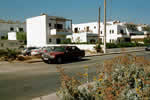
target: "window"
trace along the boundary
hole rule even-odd
[[[120,30],[120,33],[124,33],[124,31],[122,30]]]
[[[111,31],[110,29],[110,33],[111,35]]]
[[[50,37],[49,42],[52,42],[52,39]]]
[[[103,33],[101,30],[101,35]]]
[[[88,25],[86,28],[86,32],[89,32],[90,28]]]
[[[61,43],[61,39],[57,38],[56,40],[56,44],[60,44]]]
[[[49,27],[51,27],[51,23],[49,23]]]
[[[55,24],[55,28],[58,29],[63,29],[63,25],[61,24]]]
[[[11,26],[10,31],[14,31],[14,28],[12,27]]]
[[[111,40],[110,38],[110,42],[111,44]]]
[[[25,30],[23,28],[19,28],[19,32],[23,32]]]
[[[96,43],[97,42],[93,39],[91,39],[90,42],[92,44]]]
[[[94,29],[96,29],[96,26],[94,26]]]
[[[78,33],[78,28],[75,28],[74,31],[76,33]]]
[[[112,33],[114,33],[114,30],[112,30]]]

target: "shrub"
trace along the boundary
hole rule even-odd
[[[93,83],[82,85],[80,81],[75,79],[74,77],[70,77],[64,73],[64,70],[59,67],[58,68],[61,73],[61,79],[62,79],[61,83],[61,87],[58,92],[57,90],[57,95],[60,99],[61,100],[110,100],[144,100],[150,98],[150,72],[146,68],[150,66],[150,62],[146,60],[142,57],[138,57],[131,55],[125,55],[123,56],[115,57],[114,59],[105,61],[103,65],[103,69],[102,71],[102,67],[97,74],[98,75],[93,78]],[[81,76],[88,77],[88,73],[82,74],[81,72]]]
[[[145,46],[146,45],[150,45],[150,36],[149,38],[145,38],[144,41]]]
[[[101,47],[101,44],[96,44],[96,46],[94,47],[97,52],[99,52],[103,53],[103,51]]]
[[[144,46],[146,45],[140,43],[134,42],[136,43],[132,43],[126,42],[128,43],[117,43],[119,44],[111,43],[107,43],[106,45],[108,49],[113,48],[118,48],[131,47]]]
[[[71,42],[72,44],[71,39],[68,39],[64,40],[60,43],[63,44],[71,44]]]
[[[117,44],[113,43],[107,43],[106,46],[108,49],[111,48],[118,48]]]
[[[20,53],[20,52],[15,49],[10,49],[8,48],[2,52],[2,56],[6,59],[3,59],[6,61],[11,60],[15,60]]]
[[[5,56],[7,53],[7,51],[3,49],[0,49],[0,57]]]

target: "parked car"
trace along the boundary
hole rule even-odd
[[[33,56],[40,55],[41,53],[41,49],[43,48],[38,48],[36,49],[32,49],[31,52],[32,57]]]
[[[22,53],[25,57],[26,55],[30,56],[31,54],[31,50],[36,49],[38,48],[34,47],[30,47],[28,48],[24,48],[24,50],[22,50]]]
[[[59,64],[64,63],[62,62],[68,59],[72,59],[76,58],[80,59],[85,56],[85,51],[83,50],[81,50],[75,46],[62,46],[60,47],[56,47],[50,48],[49,52],[45,53],[42,54],[42,60],[45,62],[50,64],[52,62],[58,63]]]
[[[150,51],[150,45],[145,48],[146,51]]]
[[[42,56],[43,53],[51,52],[50,51],[52,47],[43,47],[40,52]]]

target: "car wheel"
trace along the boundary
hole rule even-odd
[[[49,58],[48,61],[45,61],[49,64],[51,64],[51,60]]]
[[[82,56],[80,56],[76,59],[81,60],[82,58]]]
[[[57,63],[60,64],[64,63],[63,62],[63,61],[62,57],[58,57],[57,59]]]

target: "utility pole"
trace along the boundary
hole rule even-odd
[[[98,23],[98,45],[101,41],[100,40],[100,8],[99,6],[99,10]]]
[[[104,54],[106,54],[106,0],[104,0]]]

